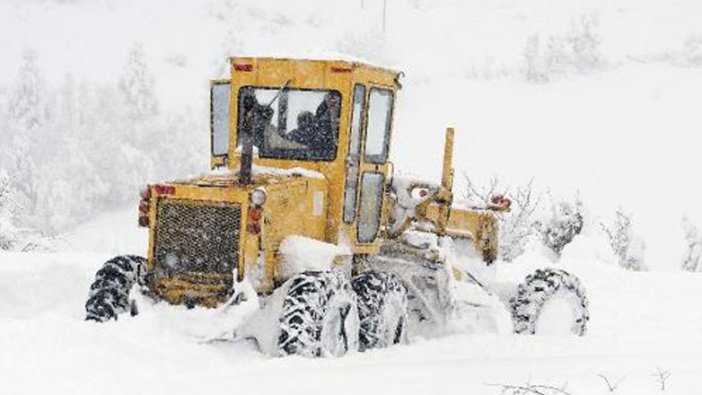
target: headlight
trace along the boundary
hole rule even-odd
[[[266,201],[267,195],[264,189],[262,188],[257,188],[251,192],[250,195],[250,202],[255,205],[258,206],[262,206]]]

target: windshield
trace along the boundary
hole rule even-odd
[[[253,140],[260,157],[269,158],[311,160],[333,160],[337,152],[340,105],[341,98],[339,92],[327,90],[312,90],[248,87],[242,87],[239,92],[238,115],[239,143],[240,145],[243,127],[253,126]]]

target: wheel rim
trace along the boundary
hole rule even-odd
[[[358,325],[359,321],[356,306],[347,302],[345,303],[335,303],[330,305],[324,318],[322,324],[321,337],[321,352],[322,356],[342,356],[350,350],[357,348],[358,340]]]
[[[554,294],[544,302],[539,312],[534,330],[537,335],[555,336],[570,335],[575,333],[574,326],[577,314],[574,303],[579,302],[568,292],[559,291]]]

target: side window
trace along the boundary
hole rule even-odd
[[[353,106],[350,135],[349,152],[346,161],[346,169],[347,167],[343,212],[343,220],[347,223],[352,223],[355,218],[355,212],[360,162],[361,134],[363,119],[363,113],[365,102],[365,86],[361,85],[356,85],[354,89]]]
[[[362,176],[358,228],[358,241],[364,243],[369,243],[374,240],[379,229],[380,223],[380,211],[382,207],[383,192],[384,176],[380,173],[365,172]]]
[[[213,155],[225,155],[228,153],[229,137],[230,83],[216,83],[211,86],[211,132],[212,134],[211,147]]]
[[[391,90],[376,88],[371,88],[368,107],[368,118],[365,151],[365,161],[374,164],[382,164],[386,162],[388,152],[388,142],[392,113],[393,94]]]

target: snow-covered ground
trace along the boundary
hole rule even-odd
[[[586,337],[532,336],[481,334],[461,334],[435,339],[413,339],[412,344],[350,355],[339,359],[270,358],[261,354],[251,342],[207,342],[200,336],[208,331],[217,317],[214,310],[142,304],[140,315],[101,325],[84,321],[84,303],[94,271],[118,249],[136,252],[143,248],[142,233],[122,218],[131,217],[135,210],[130,208],[98,218],[67,237],[70,243],[94,252],[68,252],[48,254],[30,253],[0,253],[0,394],[121,394],[266,393],[393,393],[412,394],[449,393],[500,394],[500,388],[489,384],[536,384],[565,386],[571,394],[608,394],[602,375],[620,384],[617,394],[661,394],[654,374],[658,368],[672,372],[664,393],[688,395],[699,394],[699,367],[702,363],[702,276],[688,273],[631,273],[597,260],[597,241],[585,235],[566,248],[558,265],[580,276],[590,296],[591,326]],[[499,267],[502,279],[517,281],[536,267],[550,261],[535,248],[520,262]],[[95,237],[96,233],[111,235],[109,239]]]
[[[306,393],[501,394],[500,384],[566,385],[570,394],[610,394],[601,375],[620,384],[614,394],[701,394],[699,372],[702,360],[702,275],[677,272],[685,246],[679,220],[686,214],[698,227],[702,222],[700,171],[702,167],[699,98],[702,87],[702,8],[698,0],[590,0],[471,1],[387,0],[385,34],[382,30],[382,1],[164,1],[0,0],[0,106],[8,105],[24,50],[35,51],[48,88],[57,91],[69,73],[79,83],[115,84],[130,47],[140,42],[156,79],[156,94],[162,113],[183,115],[207,148],[207,79],[225,76],[224,57],[243,54],[309,57],[352,56],[406,71],[397,107],[391,156],[396,168],[438,181],[444,126],[457,127],[455,164],[458,195],[465,186],[462,173],[483,184],[492,174],[509,184],[525,183],[533,177],[538,188],[568,198],[578,191],[594,219],[609,219],[618,205],[634,213],[635,229],[647,241],[646,262],[654,271],[634,274],[615,267],[596,232],[587,232],[566,248],[557,264],[533,245],[517,262],[500,266],[501,277],[517,281],[542,264],[558,265],[580,276],[588,291],[592,316],[588,335],[582,338],[476,334],[462,334],[436,339],[416,339],[409,345],[323,360],[265,357],[249,342],[206,342],[196,335],[211,328],[214,311],[143,305],[140,316],[100,325],[84,322],[84,302],[95,271],[108,257],[125,253],[145,254],[145,230],[136,228],[136,205],[121,210],[117,207],[61,234],[54,253],[0,252],[0,394],[81,394]],[[549,82],[530,82],[524,78],[525,52],[530,37],[538,37],[543,49],[550,37],[563,37],[585,16],[594,20],[602,63],[597,69],[553,75]],[[107,190],[100,179],[113,180],[123,169],[110,168],[109,147],[104,147],[106,158],[68,174],[48,174],[44,180],[71,179],[86,189],[65,186],[44,200],[75,211],[51,213],[59,220],[99,205],[83,201],[81,192]],[[654,373],[659,369],[672,373],[663,392]],[[0,153],[8,145],[0,129]],[[207,164],[207,152],[192,162]],[[163,144],[167,154],[180,150]]]

